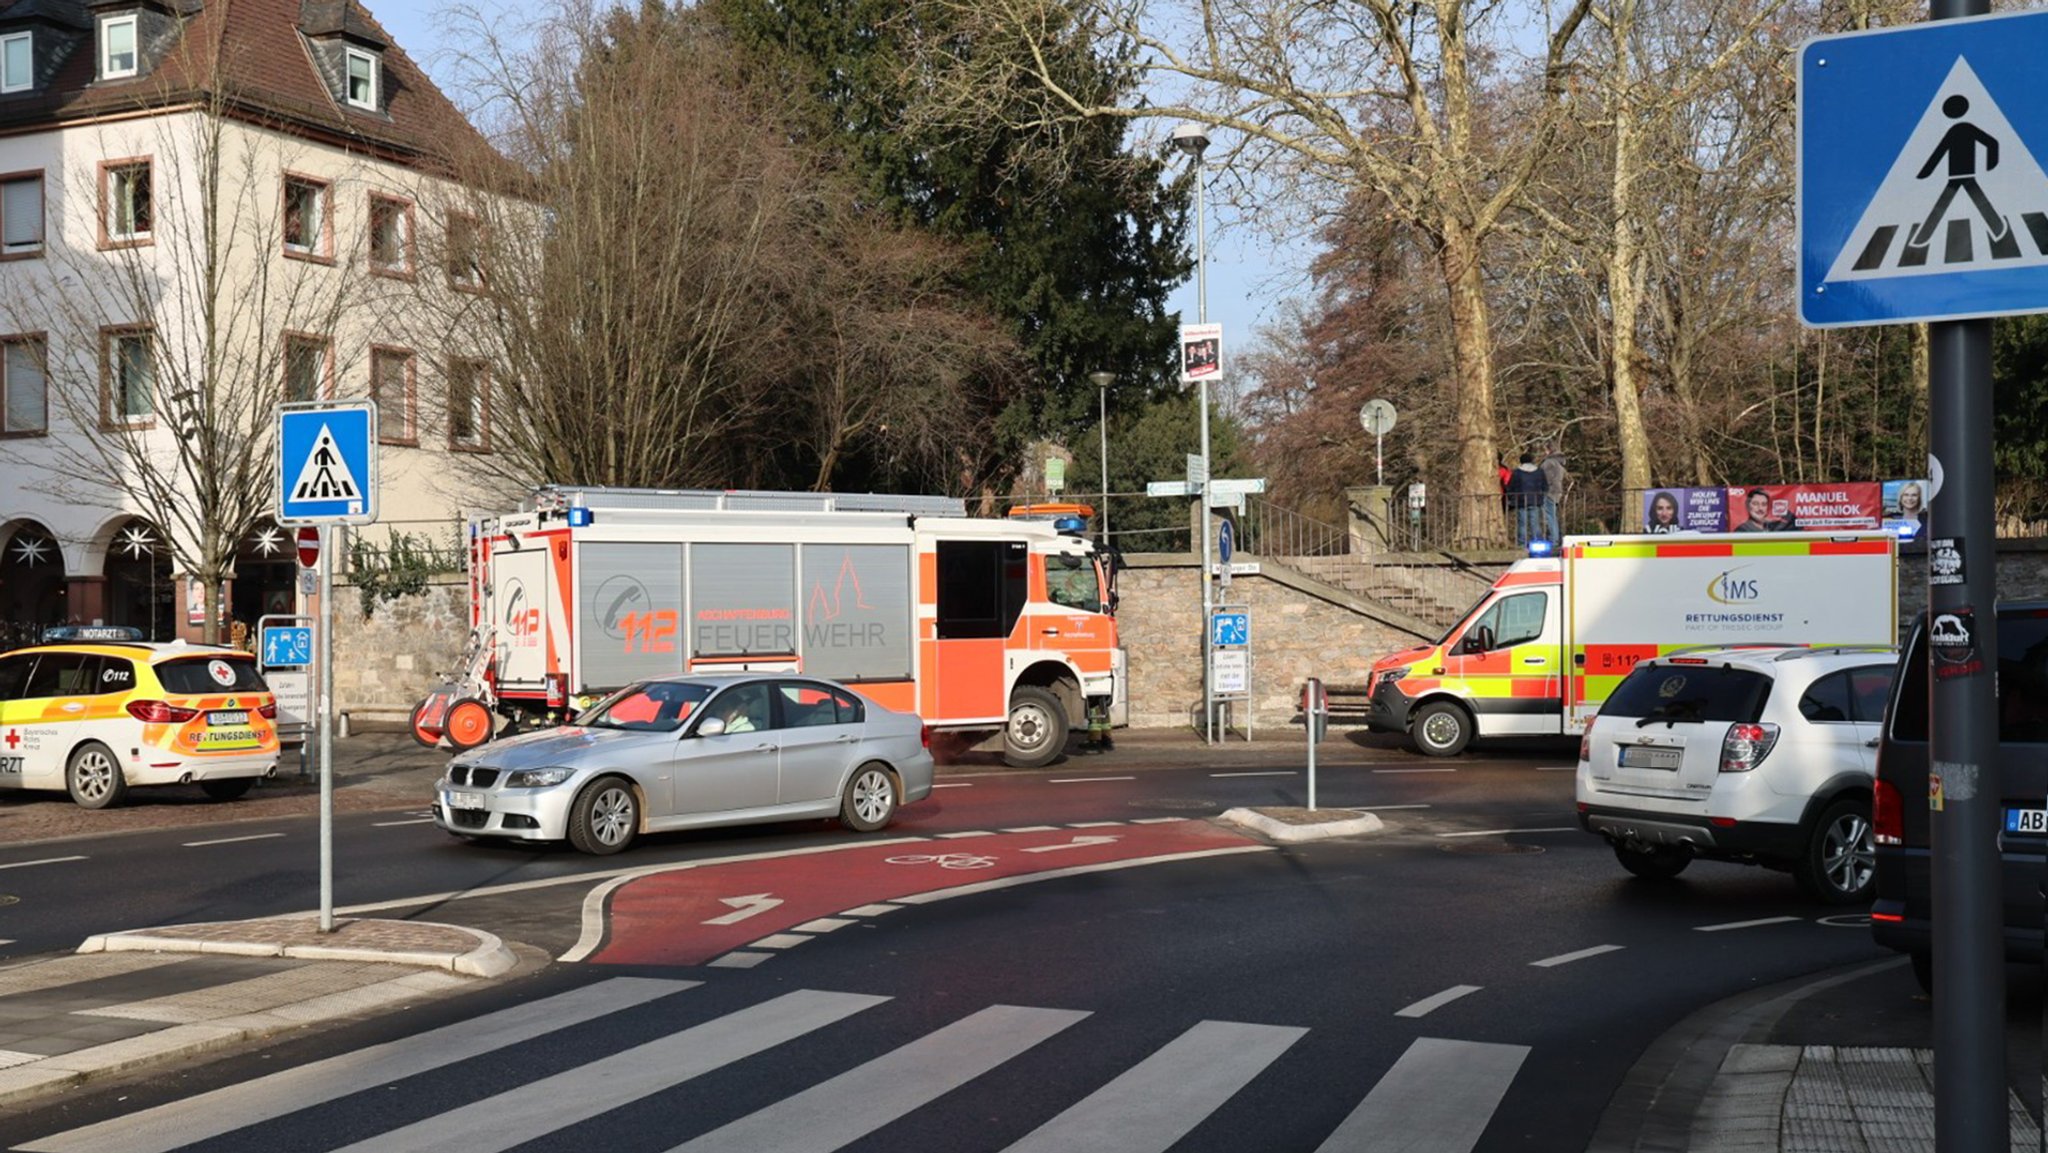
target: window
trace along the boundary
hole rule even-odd
[[[984,639],[1010,636],[1027,598],[1028,544],[1020,541],[938,541],[935,547],[938,576],[936,634],[937,639]]]
[[[21,32],[0,37],[0,93],[14,93],[28,90],[33,87],[33,41],[31,32]]]
[[[1894,667],[1890,665],[1878,665],[1853,669],[1848,673],[1853,710],[1852,720],[1863,723],[1881,723],[1893,680]]]
[[[483,285],[482,241],[480,225],[475,217],[454,213],[448,218],[447,236],[446,271],[451,284],[463,288],[479,288]]]
[[[217,656],[175,659],[154,665],[153,670],[166,693],[180,695],[211,695],[222,692],[238,693],[267,691],[268,685],[261,676],[254,657],[239,652]],[[224,664],[232,673],[233,681],[224,685],[217,675],[218,667]]]
[[[1847,723],[1851,721],[1848,677],[1846,673],[1835,673],[1815,681],[1802,696],[1798,704],[1799,711],[1806,720],[1818,723]]]
[[[0,434],[37,434],[47,431],[47,415],[46,341],[38,336],[0,338],[0,395]]]
[[[379,67],[377,58],[371,53],[351,47],[346,50],[346,99],[348,104],[356,107],[375,110],[379,105]]]
[[[1547,610],[1548,593],[1534,592],[1504,597],[1488,608],[1463,635],[1468,642],[1481,636],[1481,630],[1485,630],[1486,650],[1495,650],[1536,641],[1542,636]]]
[[[65,652],[46,652],[41,655],[22,695],[28,699],[50,698],[77,695],[83,691],[89,665],[95,663],[95,658],[85,654]]]
[[[1600,716],[1669,720],[1677,722],[1720,722],[1753,723],[1760,718],[1774,682],[1771,678],[1755,671],[1715,666],[1639,663],[1600,707]]]
[[[35,654],[23,654],[0,659],[0,701],[17,700],[24,696],[24,690],[36,658]]]
[[[380,273],[396,275],[410,275],[414,268],[412,224],[412,205],[407,201],[372,194],[370,199],[369,222],[372,269]]]
[[[451,448],[481,450],[488,447],[489,385],[489,369],[487,363],[479,360],[456,359],[450,362],[448,377],[449,423],[449,443]]]
[[[288,335],[285,344],[284,401],[301,402],[322,399],[332,392],[328,385],[331,366],[331,342],[324,338],[304,335]]]
[[[409,351],[373,347],[371,356],[372,396],[378,406],[379,438],[383,443],[411,445],[417,443],[414,373],[414,357]]]
[[[793,728],[862,723],[864,713],[852,695],[830,690],[820,685],[798,682],[780,682],[777,686],[781,716],[780,728]]]
[[[728,734],[763,731],[773,727],[769,684],[763,682],[736,684],[721,692],[706,706],[705,715],[723,720],[725,724],[724,732]]]
[[[102,224],[105,245],[114,246],[149,243],[153,233],[152,168],[149,160],[109,162],[101,167]]]
[[[100,24],[100,49],[99,70],[101,80],[133,76],[138,73],[138,16],[132,14],[103,19]]]
[[[103,414],[109,426],[130,426],[148,422],[153,414],[153,335],[149,329],[113,329],[104,333],[103,366]]]
[[[0,177],[0,258],[40,255],[44,242],[44,194],[43,175],[38,172]]]
[[[328,184],[306,177],[287,176],[284,182],[283,246],[288,255],[327,256],[331,250],[331,230],[328,212]]]

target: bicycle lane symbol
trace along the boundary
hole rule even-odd
[[[1068,830],[977,837],[973,851],[923,843],[853,844],[843,849],[719,864],[704,864],[635,878],[612,892],[604,943],[589,960],[604,964],[698,965],[779,932],[872,905],[879,906],[939,890],[998,882],[1006,878],[1142,858],[1168,858],[1259,843],[1241,834],[1198,820],[1170,824],[1118,827],[1115,836],[1082,837]],[[703,923],[733,912],[723,899],[766,892],[785,903],[732,925],[707,925]]]

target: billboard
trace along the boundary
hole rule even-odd
[[[1647,532],[1657,534],[1688,532],[1724,532],[1728,528],[1726,490],[1718,487],[1652,489],[1644,493],[1643,523]]]
[[[1875,481],[1822,484],[1794,484],[1727,488],[1727,502],[1730,532],[1754,532],[1809,530],[1878,530],[1882,517],[1882,485]]]

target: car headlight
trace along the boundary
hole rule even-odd
[[[575,770],[564,768],[544,768],[538,769],[513,771],[505,778],[504,787],[516,789],[525,788],[544,788],[556,786],[568,780]]]
[[[1380,674],[1375,686],[1380,685],[1390,685],[1400,681],[1406,677],[1411,670],[1405,667],[1389,670]]]

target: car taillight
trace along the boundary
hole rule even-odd
[[[921,726],[920,734],[922,747],[929,750],[931,743],[932,730],[930,725],[926,724]]]
[[[1900,795],[1896,787],[1887,781],[1879,780],[1875,782],[1872,809],[1872,833],[1875,844],[1897,846],[1903,845],[1903,812]]]
[[[257,710],[258,714],[266,719],[275,720],[277,716],[277,704],[273,701],[259,706]]]
[[[126,711],[135,718],[146,723],[159,724],[170,724],[181,723],[194,719],[198,714],[198,710],[173,705],[163,701],[147,700],[136,700],[126,704]]]
[[[1725,737],[1721,754],[1720,772],[1750,772],[1766,758],[1774,746],[1779,734],[1778,725],[1769,723],[1741,723],[1730,726]]]
[[[1577,759],[1582,763],[1590,762],[1591,740],[1590,725],[1582,736]]]

